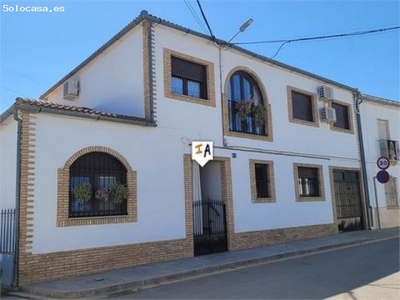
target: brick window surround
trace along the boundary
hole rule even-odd
[[[319,126],[317,98],[316,94],[290,86],[287,86],[287,96],[288,110],[289,122],[316,127],[320,127]],[[300,96],[309,97],[310,101],[309,105],[311,110],[309,113],[311,114],[312,120],[306,120],[299,118],[295,118],[294,106],[294,102],[293,95],[299,94]],[[300,105],[300,103],[297,104]]]
[[[165,48],[164,49],[164,91],[165,97],[172,99],[184,101],[192,103],[215,107],[216,105],[215,88],[215,84],[214,63],[201,59],[182,53],[178,52]],[[197,64],[205,67],[206,71],[206,84],[207,90],[205,99],[195,97],[191,97],[183,94],[173,93],[171,88],[172,74],[172,57],[186,61],[190,63]]]
[[[305,164],[293,163],[294,181],[295,187],[296,201],[299,202],[322,201],[325,201],[325,194],[323,177],[322,170],[322,165],[317,165]],[[299,181],[299,168],[305,168],[316,169],[317,173],[318,183],[318,196],[301,196],[300,194]]]
[[[268,100],[268,96],[265,88],[260,77],[254,72],[250,69],[244,66],[238,66],[231,70],[226,77],[225,81],[223,97],[222,101],[223,117],[223,129],[224,135],[234,137],[266,141],[273,142],[272,114],[271,109],[271,105]],[[246,73],[257,83],[259,89],[263,100],[263,104],[265,108],[265,115],[266,121],[264,125],[265,127],[265,135],[259,135],[243,132],[229,131],[229,124],[230,123],[229,116],[229,108],[228,101],[230,100],[228,96],[228,91],[231,77],[237,72],[241,72]]]
[[[335,127],[335,123],[331,123],[330,125],[330,129],[336,131],[345,133],[354,134],[354,126],[352,110],[352,105],[347,103],[335,100],[334,101],[330,101],[328,105],[329,107],[333,108],[333,105],[336,104],[340,107],[347,108],[348,126],[348,128],[344,128],[336,126]],[[338,114],[337,112],[337,116],[338,118]]]
[[[257,160],[251,159],[249,160],[250,170],[250,179],[251,195],[252,203],[275,203],[276,201],[275,192],[274,169],[273,161],[261,160]],[[268,190],[269,197],[258,198],[257,194],[256,177],[256,165],[258,164],[267,165]]]
[[[98,146],[92,146],[80,150],[74,154],[68,159],[63,168],[58,168],[58,184],[57,207],[57,227],[77,226],[88,225],[122,223],[137,222],[137,176],[136,171],[133,170],[128,162],[122,155],[115,151],[106,147]],[[129,196],[127,200],[127,215],[115,216],[88,217],[76,218],[69,218],[69,206],[70,168],[74,161],[75,161],[81,156],[91,152],[104,152],[118,159],[125,167],[127,171],[127,184],[129,192]]]

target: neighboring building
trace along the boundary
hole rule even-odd
[[[396,227],[400,226],[399,190],[400,164],[399,166],[400,154],[399,146],[400,136],[400,103],[398,102],[384,99],[367,95],[361,95],[362,102],[359,107],[361,119],[362,133],[366,165],[366,170],[368,182],[369,200],[371,207],[372,220],[371,225],[373,229],[377,229],[391,227]],[[386,170],[390,175],[388,183],[379,183],[377,175],[380,170],[377,164],[378,158],[383,156],[390,160],[390,165]]]
[[[20,284],[115,268],[167,260],[220,251],[228,251],[287,241],[335,234],[349,228],[368,228],[354,104],[358,90],[348,86],[278,62],[141,12],[140,16],[50,89],[37,101],[19,98],[13,106],[1,116],[1,208],[14,208],[17,197],[17,208],[20,212],[17,275]],[[202,168],[191,160],[191,141],[214,141],[214,160]],[[130,192],[126,198],[124,184]]]

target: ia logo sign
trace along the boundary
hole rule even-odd
[[[211,141],[192,141],[192,160],[195,160],[201,167],[205,167],[204,166],[208,161],[213,160],[213,142]]]

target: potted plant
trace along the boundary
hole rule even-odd
[[[265,110],[264,106],[260,103],[259,103],[254,107],[255,121],[256,126],[261,127],[264,125],[265,121]]]
[[[92,188],[90,183],[86,182],[76,186],[73,191],[74,195],[78,202],[82,204],[85,203],[91,199],[92,193]]]
[[[120,183],[116,183],[111,189],[111,192],[110,192],[112,199],[115,204],[120,204],[125,200],[127,200],[129,196],[129,192],[128,187],[124,184]]]

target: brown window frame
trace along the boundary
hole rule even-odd
[[[274,172],[274,168],[273,161],[261,160],[257,160],[251,159],[249,160],[250,170],[250,179],[251,189],[252,203],[276,203],[275,189]],[[259,185],[260,183],[257,177],[257,166],[265,166],[267,190],[267,195],[259,195]]]
[[[322,165],[298,164],[293,164],[294,172],[294,178],[296,198],[297,202],[321,201],[325,201],[324,188],[324,184],[322,170]],[[301,192],[306,188],[311,188],[307,185],[310,178],[305,178],[305,176],[301,176],[303,172],[306,173],[307,169],[311,170],[311,169],[316,171],[316,178],[311,178],[317,180],[317,193],[311,193],[309,194]],[[301,181],[302,178],[307,180]]]

